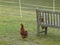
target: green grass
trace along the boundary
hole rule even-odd
[[[48,34],[46,35],[42,34],[38,37],[36,36],[37,26],[36,19],[36,15],[35,10],[30,9],[32,10],[28,9],[22,9],[22,17],[23,15],[22,19],[19,14],[20,14],[19,9],[18,3],[19,5],[18,0],[0,0],[0,5],[3,5],[1,6],[0,7],[0,45],[60,45],[60,29],[54,28],[48,28]],[[34,7],[35,6],[23,5],[23,3],[26,4],[33,4],[47,6],[52,6],[52,2],[51,1],[53,0],[29,0],[31,1],[27,0],[22,0],[22,6],[24,7],[28,6],[26,7],[36,8],[36,6]],[[28,36],[27,41],[22,40],[20,34],[19,35],[20,28],[20,24],[23,23],[25,27],[25,28],[28,32],[29,35]],[[56,9],[60,9],[59,0],[57,0],[57,2],[55,3],[57,3],[56,7],[58,8]],[[40,7],[39,5],[38,7]]]

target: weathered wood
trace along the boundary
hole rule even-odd
[[[44,34],[47,34],[47,27],[51,27],[60,28],[60,12],[54,11],[55,12],[51,11],[45,10],[36,9],[37,22],[37,33],[39,36],[40,30],[40,26],[45,26],[45,31],[42,31],[46,33]],[[43,22],[39,21],[41,20],[42,17],[44,20]]]
[[[45,36],[47,33],[47,27],[45,27]]]

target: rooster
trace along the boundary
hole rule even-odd
[[[44,18],[40,18],[40,21],[43,22],[44,22]]]
[[[43,24],[44,21],[44,18],[40,18],[40,20]],[[46,27],[42,26],[40,27],[43,29]]]
[[[44,21],[44,18],[40,18],[40,20],[43,24]],[[42,30],[43,29],[47,28],[45,26],[41,26]]]
[[[26,30],[25,32],[24,26],[25,25],[21,24],[20,35],[21,33],[22,39],[27,38],[28,33],[27,32]]]

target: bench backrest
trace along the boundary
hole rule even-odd
[[[53,12],[53,11],[48,11],[48,10],[40,10],[40,9],[36,9],[37,23],[40,26],[41,25],[42,26],[58,27],[58,28],[60,27],[60,12]],[[41,18],[43,21],[41,21]],[[42,18],[43,18],[43,19]]]

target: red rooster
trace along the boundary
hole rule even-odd
[[[22,39],[27,38],[28,33],[27,32],[26,30],[25,32],[24,26],[25,25],[21,24],[20,35],[21,33]]]
[[[40,20],[43,24],[44,21],[44,18],[40,18]],[[43,29],[46,27],[42,26],[40,27]]]
[[[42,23],[44,22],[44,18],[42,18],[40,19]],[[45,26],[41,26],[42,30],[43,29],[47,28]]]
[[[39,21],[44,22],[44,19],[42,18],[39,19],[41,20]]]

